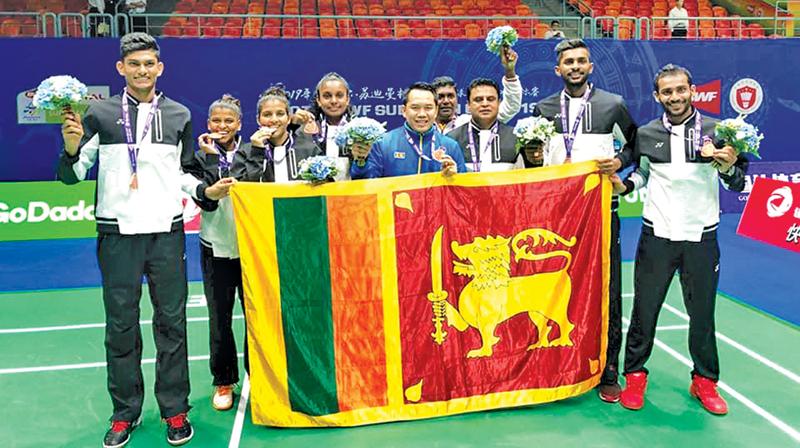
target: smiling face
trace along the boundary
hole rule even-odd
[[[319,89],[316,101],[319,106],[327,118],[336,123],[345,113],[350,103],[350,96],[346,85],[342,82],[338,80],[330,80],[322,83]]]
[[[208,132],[222,135],[218,141],[221,145],[226,146],[232,142],[237,133],[241,128],[241,121],[239,115],[234,111],[225,107],[217,107],[212,110],[207,122]]]
[[[654,98],[660,103],[670,119],[673,123],[678,123],[683,121],[691,115],[692,111],[691,99],[696,90],[695,86],[690,84],[688,76],[684,73],[680,72],[667,74],[660,77],[657,82],[657,91],[654,92]]]
[[[289,111],[287,105],[283,101],[276,99],[268,99],[262,103],[259,113],[258,120],[259,125],[265,127],[274,128],[275,130],[270,139],[273,143],[281,143],[285,137],[290,119]]]
[[[412,129],[421,133],[427,132],[433,125],[437,115],[437,110],[436,99],[431,91],[419,89],[413,89],[407,93],[407,101],[403,108],[402,113],[407,122]]]
[[[500,102],[498,92],[493,86],[483,85],[477,85],[470,92],[469,107],[472,118],[475,122],[482,126],[486,126],[492,124],[497,118]]]
[[[558,64],[555,68],[555,73],[562,78],[566,87],[577,90],[586,83],[593,70],[593,64],[591,63],[589,50],[586,48],[574,48],[562,52]]]
[[[163,63],[159,61],[157,54],[154,50],[141,50],[129,53],[122,60],[117,62],[116,67],[119,74],[125,78],[126,82],[127,88],[137,94],[144,96],[155,89],[155,84],[157,79],[162,73],[164,68]]]

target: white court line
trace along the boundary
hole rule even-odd
[[[104,367],[108,364],[105,362],[96,362],[92,363],[71,364],[35,367],[14,368],[0,369],[0,375],[11,374],[44,372],[55,371],[72,370]],[[196,356],[189,356],[188,361],[210,360],[210,355],[198,355]],[[154,364],[157,360],[154,358],[150,358],[146,359],[142,359],[141,364]],[[237,356],[240,358],[244,356],[240,352]]]
[[[761,355],[748,348],[719,332],[715,332],[717,338],[738,350],[779,373],[798,384],[800,384],[800,375],[796,374],[788,369]],[[664,302],[663,307],[680,318],[688,322],[690,319],[688,315],[676,308]],[[628,293],[621,295],[625,298],[632,298],[633,294]]]
[[[717,386],[732,397],[743,404],[748,408],[788,435],[796,441],[800,442],[800,432],[773,415],[722,381],[717,382]],[[693,367],[693,362],[670,347],[665,343],[656,338],[653,340],[657,346],[689,368]],[[624,323],[629,324],[629,319],[623,318]]]
[[[249,398],[250,388],[249,375],[245,375],[245,378],[242,387],[240,399],[237,409],[237,413],[235,419],[228,448],[238,448],[240,443],[241,435],[243,428],[244,421],[247,405]]]
[[[10,334],[31,333],[42,332],[59,331],[85,329],[96,328],[105,328],[105,323],[93,323],[91,324],[84,324],[61,326],[40,327],[5,329],[0,329],[0,334]],[[205,322],[210,319],[207,317],[195,317],[193,318],[187,318],[187,323],[198,322]],[[141,320],[140,325],[152,325],[152,320]],[[243,315],[235,315],[231,317],[235,320],[243,319]]]

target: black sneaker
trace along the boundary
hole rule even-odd
[[[611,384],[601,384],[596,387],[597,392],[600,399],[605,402],[610,403],[615,403],[619,402],[621,393],[621,388],[618,382],[615,382]]]
[[[141,422],[141,417],[139,417],[132,422],[128,421],[112,421],[111,428],[105,433],[103,444],[104,448],[120,448],[125,446],[130,439],[130,434]]]
[[[167,440],[169,444],[175,446],[182,445],[190,441],[194,433],[191,424],[187,418],[186,413],[181,413],[165,419],[167,426]]]

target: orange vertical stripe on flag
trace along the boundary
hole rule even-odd
[[[373,195],[355,196],[329,196],[327,200],[329,245],[336,376],[340,412],[369,407],[385,406],[387,402],[387,389],[385,359],[383,311],[381,291],[381,266],[377,206],[377,197]]]

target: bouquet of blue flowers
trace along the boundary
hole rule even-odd
[[[761,158],[758,152],[761,140],[764,138],[763,134],[759,134],[758,128],[744,121],[743,117],[739,117],[734,119],[725,119],[718,123],[715,128],[715,139],[721,141],[735,149],[739,153],[752,153],[756,158]]]
[[[336,158],[325,156],[314,156],[301,161],[299,165],[300,172],[299,173],[301,178],[315,183],[333,181],[338,172],[336,164]]]
[[[70,108],[78,104],[86,98],[88,91],[87,87],[74,77],[66,75],[50,77],[41,82],[37,88],[32,101],[33,106],[41,110],[60,111],[66,108]]]
[[[556,132],[555,126],[553,122],[543,117],[530,117],[518,120],[512,132],[517,137],[516,148],[518,150],[530,144],[542,144],[549,140]]]
[[[349,150],[354,143],[361,143],[370,146],[378,140],[386,133],[385,127],[379,122],[373,119],[365,117],[358,117],[347,123],[339,132],[335,138],[335,143],[341,148],[346,148]],[[360,167],[365,164],[365,160],[355,160]]]
[[[503,47],[511,47],[517,42],[518,38],[517,32],[513,27],[505,25],[507,26],[502,26],[496,27],[489,31],[485,41],[486,46],[488,51],[497,55],[502,51]]]
[[[376,142],[386,131],[383,125],[379,122],[373,119],[365,117],[358,117],[347,123],[339,132],[335,138],[335,143],[342,148],[349,148],[355,143],[362,143],[370,145]]]

